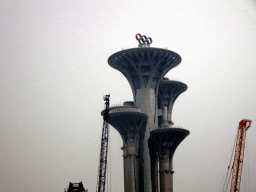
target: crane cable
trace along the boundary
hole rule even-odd
[[[226,174],[226,175],[223,186],[222,191],[222,192],[226,192],[228,185],[229,182],[231,177],[231,172],[232,174],[231,170],[233,169],[233,165],[231,166],[232,161],[235,147],[237,138],[237,134],[238,134],[237,132],[235,139],[233,147],[231,154],[231,155],[228,167]]]

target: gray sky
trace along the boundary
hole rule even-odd
[[[228,0],[138,1],[97,1],[79,0],[75,1],[61,0],[43,1],[1,0],[0,5],[0,155],[0,192],[25,192],[29,191],[48,192],[64,191],[69,182],[83,182],[85,187],[92,191],[96,190],[102,122],[100,113],[104,106],[103,95],[111,93],[110,104],[116,104],[133,99],[131,89],[125,77],[107,64],[108,56],[124,48],[137,47],[136,32],[153,38],[153,47],[167,48],[181,55],[182,61],[180,65],[169,72],[166,76],[180,80],[188,85],[188,90],[179,97],[174,105],[173,116],[174,122],[189,130],[190,134],[177,149],[174,156],[174,190],[180,192],[216,192],[220,190],[228,164],[230,154],[237,130],[238,122],[243,118],[251,119],[253,123],[247,134],[246,156],[244,166],[246,181],[250,180],[251,191],[256,191],[256,144],[254,139],[256,135],[256,51],[255,47],[256,37],[256,3],[248,0]],[[123,192],[123,175],[122,142],[118,132],[111,128],[110,140],[111,192]],[[247,188],[240,192],[249,192]]]

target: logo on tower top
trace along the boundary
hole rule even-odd
[[[150,37],[146,37],[144,34],[143,36],[139,33],[135,35],[136,39],[138,40],[139,44],[138,46],[141,47],[150,47],[150,44],[152,44],[152,39]]]

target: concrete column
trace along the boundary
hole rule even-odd
[[[168,105],[164,105],[162,112],[162,124],[168,125],[166,124],[168,124],[167,113],[168,115],[167,106]]]
[[[171,161],[169,157],[169,150],[167,150],[165,154],[161,154],[159,157],[159,164],[160,182],[160,192],[173,192],[171,174],[171,168],[169,162],[170,161]]]
[[[171,178],[170,178],[172,190],[173,190],[173,173],[174,175],[173,166],[173,161],[169,161],[169,166],[171,173]],[[172,159],[172,157],[169,158]]]
[[[138,89],[136,93],[136,99],[135,104],[137,109],[138,108],[148,115],[148,120],[145,132],[143,144],[143,156],[140,157],[142,157],[144,174],[143,173],[144,187],[144,191],[152,191],[151,186],[151,181],[150,158],[148,144],[148,139],[150,135],[149,133],[156,128],[156,126],[154,122],[155,106],[155,90],[150,88],[145,88],[141,89]]]
[[[155,159],[152,159],[151,164],[151,174],[152,188],[152,192],[158,192],[159,190],[159,181],[158,168],[158,164],[159,166],[157,158],[153,158]]]
[[[124,145],[123,149],[124,153],[123,158],[124,156],[124,173],[125,191],[128,192],[134,192],[139,191],[139,189],[138,187],[136,191],[136,175],[135,173],[138,168],[137,165],[137,145],[136,145],[138,141],[136,140],[136,141],[130,137],[127,140],[127,141]]]
[[[152,141],[150,141],[152,139],[149,139],[148,145],[149,145],[150,152],[151,164],[151,176],[152,188],[152,192],[158,192],[159,190],[159,176],[158,172],[159,173],[158,169],[159,165],[158,161],[157,152],[155,149],[155,148]],[[152,144],[153,146],[151,146]]]

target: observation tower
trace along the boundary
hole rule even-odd
[[[190,132],[184,129],[172,128],[171,119],[172,108],[175,101],[179,95],[187,89],[187,86],[183,83],[175,81],[170,81],[164,78],[165,74],[170,70],[180,64],[182,58],[176,53],[167,49],[155,48],[151,48],[152,39],[138,34],[135,36],[139,43],[139,47],[120,51],[111,55],[108,59],[109,65],[122,73],[128,81],[132,89],[134,102],[124,103],[124,106],[109,108],[109,116],[108,121],[120,134],[123,140],[124,166],[125,192],[134,192],[145,192],[158,191],[158,183],[155,181],[158,180],[158,171],[160,171],[160,184],[166,186],[168,182],[172,182],[169,177],[161,174],[161,171],[169,169],[163,166],[167,163],[161,159],[171,159],[175,150],[180,143]],[[160,187],[160,191],[173,191],[167,187]],[[167,141],[169,147],[164,148]],[[167,148],[168,154],[166,157],[165,153]]]

